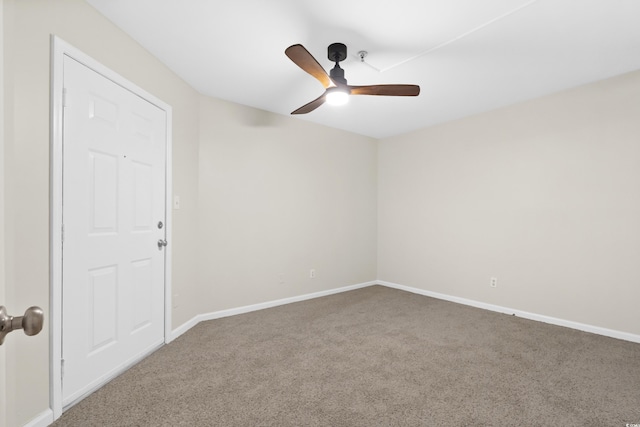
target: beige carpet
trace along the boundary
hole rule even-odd
[[[66,412],[54,426],[584,426],[607,426],[624,427],[626,423],[640,423],[640,345],[468,307],[378,286],[199,324]]]

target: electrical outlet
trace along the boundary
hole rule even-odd
[[[316,276],[316,270],[314,269],[310,269],[309,273],[309,277],[310,279],[314,279]]]
[[[491,277],[490,282],[490,286],[494,288],[498,287],[497,286],[497,278],[495,277]]]

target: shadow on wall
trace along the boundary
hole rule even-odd
[[[276,126],[278,119],[277,115],[273,113],[263,110],[252,108],[243,108],[238,110],[239,121],[246,126],[251,127],[259,128],[272,127]]]

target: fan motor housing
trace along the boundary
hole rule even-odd
[[[347,81],[344,76],[344,71],[336,62],[336,65],[330,71],[330,79],[336,83],[346,85]]]
[[[333,43],[328,46],[328,59],[333,62],[340,62],[347,58],[347,48],[345,44],[341,43]]]

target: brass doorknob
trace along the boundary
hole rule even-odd
[[[41,308],[34,306],[31,307],[26,310],[23,316],[14,317],[8,315],[4,306],[0,306],[0,346],[3,342],[6,335],[14,330],[23,329],[26,335],[31,336],[38,334],[42,330],[44,319],[44,314]]]

